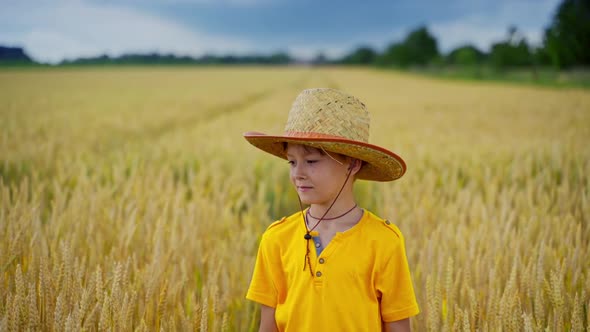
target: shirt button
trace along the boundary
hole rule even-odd
[[[324,258],[320,258],[319,261],[320,264],[324,264],[325,261]]]
[[[315,245],[318,249],[321,245],[319,242],[316,242]]]
[[[317,277],[321,277],[322,275],[323,274],[319,271],[317,271],[316,274]]]

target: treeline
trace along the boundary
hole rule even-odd
[[[58,66],[108,65],[220,65],[243,64],[276,65],[281,65],[293,63],[294,61],[287,53],[277,53],[269,55],[247,55],[243,56],[227,55],[223,56],[207,55],[198,58],[187,56],[179,56],[171,54],[163,54],[152,53],[150,54],[129,54],[113,57],[105,55],[94,57],[80,58],[72,60],[65,60],[59,63]],[[29,57],[22,48],[14,47],[6,47],[0,46],[0,64],[9,65],[43,65],[36,62]]]
[[[403,41],[391,44],[381,54],[369,47],[360,47],[336,62],[344,64],[366,65],[370,64],[402,67],[451,64],[449,65],[473,66],[486,64],[499,68],[528,67],[541,65],[545,66],[550,65],[560,69],[576,66],[590,66],[590,0],[564,0],[559,6],[550,25],[544,32],[543,44],[539,47],[531,47],[525,38],[515,26],[509,27],[505,40],[491,45],[489,53],[484,52],[473,45],[464,45],[457,48],[444,55],[439,52],[436,39],[425,27],[420,27],[409,33]]]
[[[484,52],[471,44],[463,45],[452,50],[445,55],[440,52],[435,38],[424,25],[409,33],[403,41],[392,44],[386,48],[384,52],[379,53],[369,47],[360,47],[336,62],[343,64],[364,65],[373,64],[381,66],[395,66],[404,68],[413,66],[418,67],[433,65],[437,66],[444,65],[451,65],[472,66],[486,64],[501,68],[506,67],[523,67],[535,65],[555,65],[559,67],[565,67],[565,63],[558,57],[558,62],[554,63],[546,48],[534,48],[529,45],[526,40],[518,31],[516,27],[510,27],[507,38],[503,41],[493,44],[489,53]],[[590,64],[577,61],[573,61],[567,65]]]
[[[251,55],[241,56],[229,55],[223,56],[207,55],[197,58],[187,56],[163,55],[154,53],[150,54],[132,54],[115,57],[110,57],[106,55],[92,58],[82,58],[74,60],[67,60],[60,63],[60,65],[68,66],[75,65],[192,65],[217,65],[246,64],[279,65],[292,63],[293,59],[286,53],[279,53],[268,55]]]

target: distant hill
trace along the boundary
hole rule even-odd
[[[35,63],[26,53],[23,48],[17,47],[10,47],[0,46],[0,63],[18,63],[29,64]]]

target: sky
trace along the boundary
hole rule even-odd
[[[321,53],[331,58],[339,57],[361,46],[368,46],[380,52],[392,43],[401,41],[411,30],[423,25],[437,38],[439,50],[445,53],[460,45],[472,44],[485,51],[489,50],[491,44],[505,39],[509,25],[515,25],[530,44],[539,45],[542,41],[543,30],[549,25],[560,0],[448,0],[444,1],[424,0],[339,0],[88,0],[0,0],[0,46],[23,47],[29,56],[40,62],[57,63],[63,60],[102,55],[116,56],[128,53],[153,53],[199,56],[209,54],[223,55],[266,54],[285,52],[300,59],[310,59]]]

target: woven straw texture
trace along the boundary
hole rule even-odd
[[[330,135],[349,139],[354,141],[358,141],[368,143],[369,137],[370,118],[365,106],[361,101],[354,97],[337,90],[329,89],[309,89],[302,92],[295,100],[289,113],[288,120],[284,132],[317,133]]]
[[[355,177],[359,179],[379,181],[390,181],[400,178],[405,172],[406,166],[401,157],[386,149],[368,143],[369,137],[370,117],[365,105],[358,99],[343,92],[332,89],[319,88],[305,90],[298,95],[291,108],[283,135],[270,135],[254,132],[245,133],[244,136],[248,142],[260,149],[281,158],[286,159],[283,143],[293,143],[302,144],[353,157],[365,161],[364,165]]]

